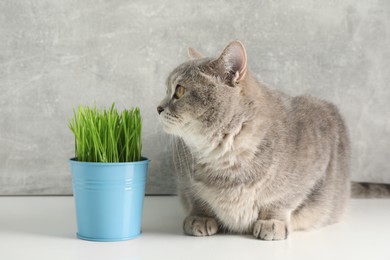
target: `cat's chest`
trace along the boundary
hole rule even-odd
[[[193,187],[200,198],[208,204],[216,215],[218,219],[222,222],[225,227],[234,232],[245,233],[251,232],[254,222],[257,220],[259,211],[255,199],[256,195],[254,189],[249,188],[244,185],[236,185],[238,186],[223,189],[214,187],[207,186],[200,182],[194,182]]]

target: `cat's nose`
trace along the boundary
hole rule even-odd
[[[158,106],[157,109],[158,114],[161,114],[164,110],[164,108],[160,106]]]

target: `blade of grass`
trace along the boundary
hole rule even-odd
[[[108,109],[100,110],[95,107],[79,106],[78,109],[73,111],[73,118],[68,123],[69,128],[73,132],[75,140],[75,157],[80,161],[103,162],[122,162],[137,161],[141,160],[142,144],[142,120],[139,108],[133,108],[129,110],[125,110],[120,113],[115,107],[115,103]]]

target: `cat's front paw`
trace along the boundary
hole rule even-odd
[[[215,219],[214,218],[197,216],[189,215],[191,216],[186,217],[183,224],[183,228],[184,232],[188,235],[199,236],[210,236],[218,232],[218,225]]]
[[[287,239],[289,232],[289,230],[286,222],[274,219],[269,219],[271,220],[257,220],[254,227],[253,234],[256,238],[263,240],[282,240]]]

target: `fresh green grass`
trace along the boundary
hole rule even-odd
[[[139,108],[133,108],[129,110],[124,110],[119,114],[114,103],[110,109],[100,110],[95,107],[80,106],[74,112],[73,118],[69,122],[69,127],[74,134],[75,138],[75,156],[78,161],[93,162],[132,162],[141,160],[142,142],[141,136],[142,130],[142,121]]]

